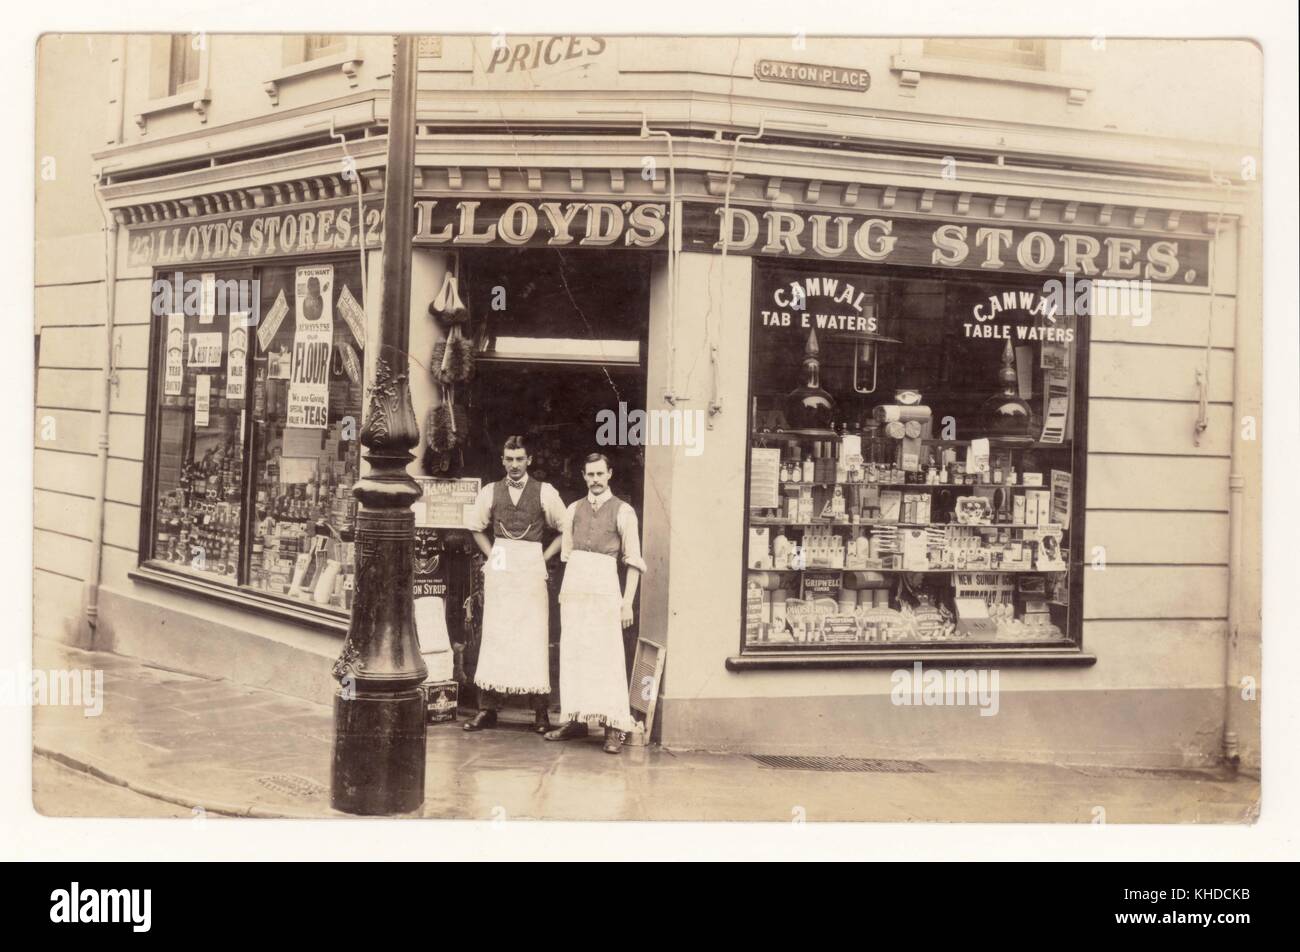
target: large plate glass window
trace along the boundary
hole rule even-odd
[[[350,609],[353,591],[353,532],[357,506],[351,488],[359,477],[364,325],[359,268],[352,262],[264,267],[260,282],[263,319],[253,371],[255,449],[252,470],[255,518],[252,522],[248,584],[255,589],[337,609]]]
[[[284,598],[317,610],[345,612],[352,607],[355,503],[351,490],[359,475],[365,325],[359,269],[351,260],[328,260],[230,272],[158,274],[154,288],[193,284],[197,290],[164,308],[155,294],[158,326],[152,479],[146,492],[146,507],[153,503],[149,543],[142,548],[142,561],[173,571]]]
[[[1079,518],[1076,429],[1082,421],[1081,362],[1086,356],[1076,322],[1037,283],[897,276],[899,272],[858,273],[761,264],[757,266],[751,332],[751,432],[747,495],[744,651],[876,650],[904,645],[999,647],[1077,643]]]
[[[251,272],[176,272],[159,275],[153,284],[152,311],[160,332],[156,335],[158,372],[153,530],[149,557],[184,570],[232,584],[238,580],[241,552],[246,435],[245,418],[248,316],[255,304],[251,299]]]

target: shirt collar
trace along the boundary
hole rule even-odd
[[[587,498],[588,502],[597,510],[603,506],[612,496],[608,489],[598,497],[589,492]]]
[[[522,488],[526,485],[530,475],[526,472],[518,481],[520,484],[520,488]],[[506,479],[509,488],[510,478],[507,474]]]

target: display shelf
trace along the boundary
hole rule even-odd
[[[1037,530],[1042,529],[1066,531],[1060,524],[968,523],[950,522],[944,523],[891,521],[861,522],[857,523],[818,521],[809,522],[793,521],[779,518],[751,517],[748,524],[758,526],[778,526],[796,528],[819,527],[846,528],[851,529],[895,526],[913,528],[947,528],[951,527],[975,529],[988,529],[997,530],[1004,529]]]
[[[859,435],[865,443],[872,439],[882,444],[887,440],[897,442],[890,437],[879,435],[873,438],[864,432],[856,434],[838,434],[831,431],[816,434],[788,431],[774,432],[763,432],[751,431],[750,436],[751,441],[769,441],[792,442],[815,441],[838,441],[845,435]],[[1032,441],[1027,442],[994,436],[986,437],[991,447],[1001,450],[1041,451],[1070,450],[1073,442],[1067,439],[1059,443]],[[939,445],[947,447],[969,446],[974,441],[966,439],[945,439],[934,437],[922,437],[921,441],[923,445]]]
[[[1065,567],[1058,569],[983,567],[960,567],[929,569],[879,568],[881,567],[847,568],[828,566],[806,566],[805,569],[747,568],[747,572],[762,573],[775,573],[830,572],[875,572],[901,574],[944,574],[977,572],[984,573],[1025,574],[1061,574],[1067,571]]]
[[[779,484],[780,490],[810,488],[859,487],[869,487],[873,486],[888,489],[905,489],[909,490],[926,489],[972,489],[981,488],[1023,490],[1040,490],[1051,489],[1048,485],[1037,486],[1020,483],[1013,484],[999,483],[917,483],[875,482],[866,481],[858,482],[787,482]]]

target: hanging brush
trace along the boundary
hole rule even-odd
[[[442,365],[446,381],[450,384],[467,383],[471,378],[474,371],[475,354],[473,341],[462,335],[460,327],[453,327],[451,335],[448,340],[444,361]]]
[[[458,292],[458,282],[454,273],[448,272],[438,293],[429,307],[430,314],[448,326],[461,324],[468,320],[469,313]]]
[[[454,418],[450,407],[446,404],[433,408],[430,412],[428,423],[428,446],[435,453],[441,454],[449,452],[456,444],[456,434],[454,426]]]
[[[441,378],[440,372],[446,358],[447,346],[447,341],[439,341],[434,345],[429,363],[430,372],[437,382],[442,383],[446,383]]]

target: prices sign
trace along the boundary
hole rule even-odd
[[[326,428],[328,424],[329,387],[328,380],[333,344],[333,266],[315,266],[298,268],[295,275],[295,333],[291,356],[291,367],[286,410],[286,426],[293,428]]]

